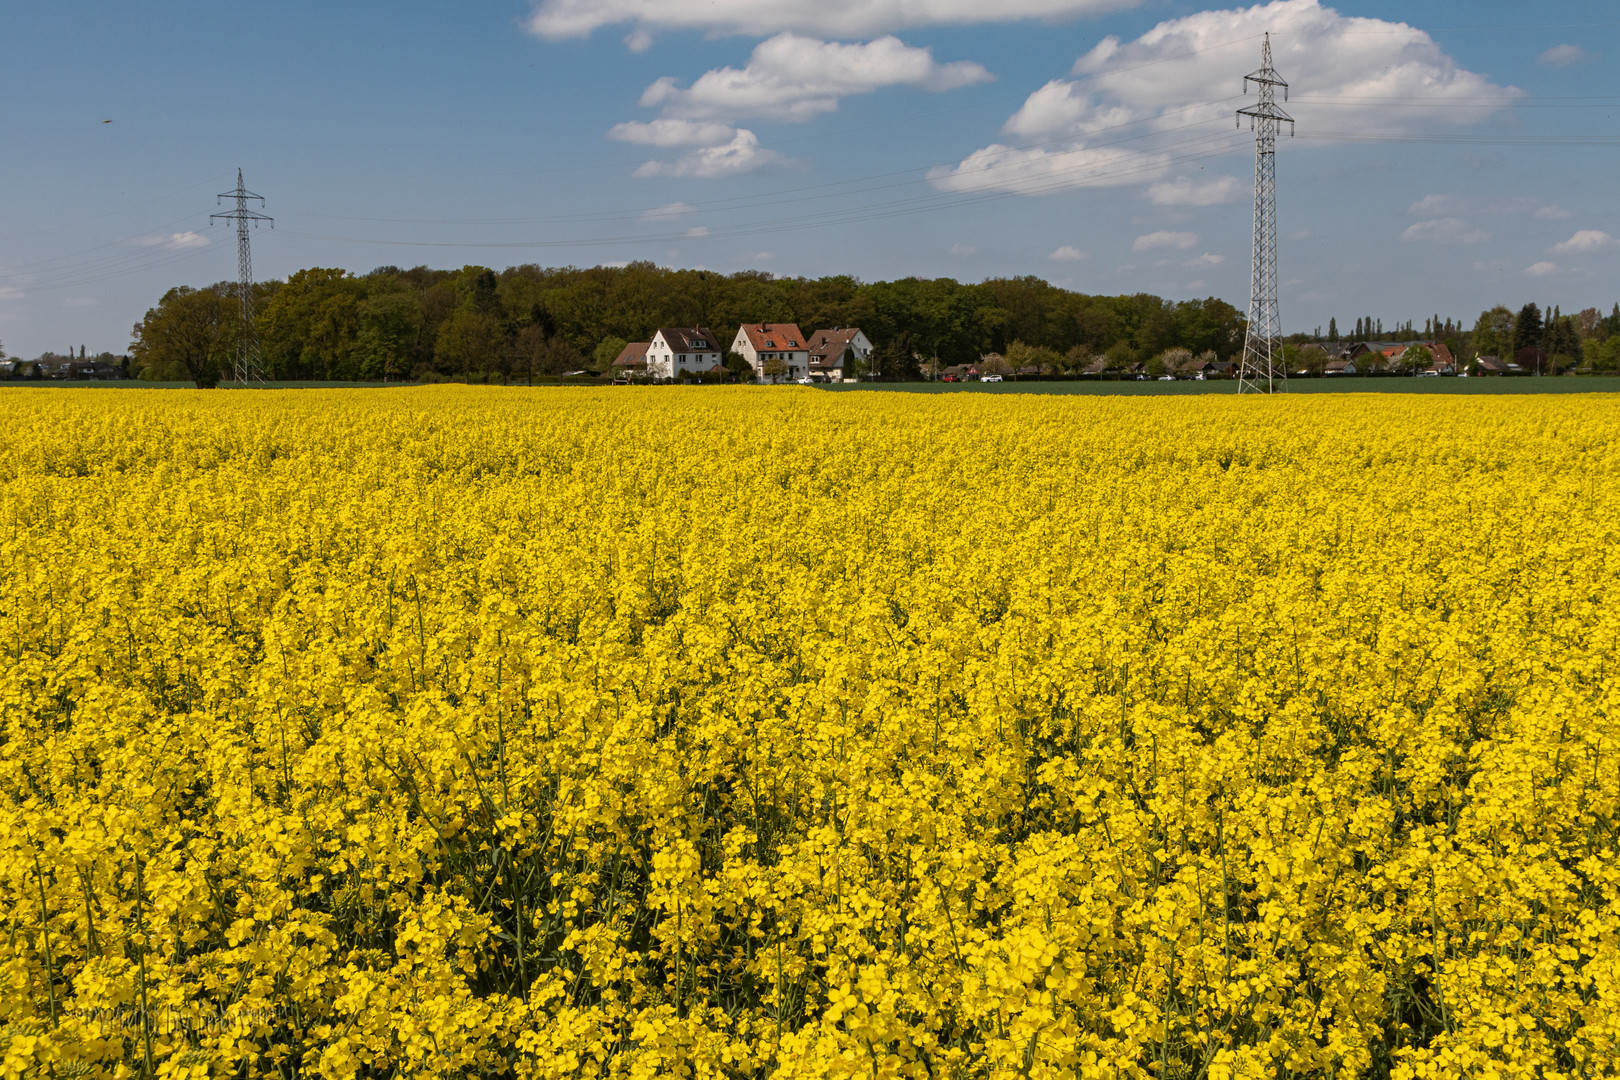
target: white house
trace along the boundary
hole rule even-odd
[[[766,378],[765,367],[770,361],[781,360],[786,366],[786,378],[793,380],[808,377],[810,361],[807,342],[796,324],[745,324],[739,328],[732,349],[747,359],[757,378]]]
[[[864,368],[869,360],[874,346],[859,328],[836,328],[832,330],[820,330],[813,335],[808,343],[810,372],[812,377],[821,376],[832,382],[844,382],[849,376],[845,368],[846,358],[852,355]]]
[[[648,375],[655,378],[674,378],[685,372],[705,372],[722,363],[722,356],[717,339],[707,328],[659,328],[646,348],[646,370]]]

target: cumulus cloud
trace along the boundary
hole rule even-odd
[[[1148,194],[1153,204],[1169,206],[1208,206],[1234,202],[1250,193],[1252,185],[1234,177],[1225,176],[1196,181],[1184,176],[1180,176],[1171,181],[1159,182],[1150,186]]]
[[[1407,243],[1444,244],[1467,244],[1480,243],[1489,240],[1489,234],[1461,219],[1455,218],[1440,218],[1414,224],[1403,232],[1400,239]]]
[[[937,187],[955,190],[1004,190],[1031,193],[1119,183],[1162,184],[1165,198],[1182,194],[1179,178],[1167,175],[1176,161],[1165,147],[1190,155],[1230,146],[1235,70],[1257,62],[1261,34],[1271,32],[1275,65],[1286,79],[1292,75],[1297,96],[1287,108],[1313,131],[1414,133],[1473,123],[1493,113],[1489,98],[1511,99],[1523,93],[1461,68],[1425,31],[1400,23],[1344,15],[1316,0],[1277,0],[1252,7],[1202,12],[1161,23],[1132,42],[1110,36],[1077,60],[1068,78],[1053,79],[1031,94],[1003,127],[1008,140],[973,153],[958,166],[936,169],[929,175]],[[1125,179],[1117,169],[1092,168],[1085,155],[1105,152],[1107,141],[1131,138],[1132,174]],[[1395,110],[1379,107],[1387,101],[1421,99],[1427,107]],[[1208,192],[1230,201],[1236,189],[1229,185]],[[1189,196],[1201,190],[1190,179],[1184,189]]]
[[[1553,246],[1553,252],[1559,254],[1582,254],[1600,250],[1613,246],[1616,242],[1610,234],[1597,230],[1579,230],[1570,239]]]
[[[738,129],[732,141],[718,146],[704,147],[673,161],[649,161],[636,170],[637,177],[685,177],[711,179],[731,176],[789,163],[789,159],[776,151],[762,148],[755,133],[745,129]]]
[[[891,35],[863,44],[825,42],[784,32],[756,46],[746,67],[740,70],[730,67],[708,71],[685,89],[669,76],[656,81],[642,94],[640,105],[663,108],[667,118],[735,121],[749,116],[800,122],[836,110],[841,98],[895,85],[909,85],[932,91],[946,91],[992,80],[991,74],[979,64],[967,61],[938,63],[929,49],[910,47]]]
[[[891,35],[859,45],[824,41],[782,32],[755,47],[745,68],[710,69],[688,87],[668,76],[657,79],[641,94],[640,105],[662,110],[657,120],[621,122],[608,132],[611,139],[661,147],[700,147],[678,163],[648,163],[637,175],[727,176],[782,162],[781,155],[760,149],[754,135],[735,126],[738,121],[755,117],[795,123],[836,111],[842,98],[894,86],[910,86],[938,93],[992,80],[984,67],[969,61],[937,62],[929,49],[910,47]]]
[[[1559,67],[1566,67],[1573,66],[1589,59],[1590,54],[1578,46],[1570,44],[1563,44],[1548,49],[1541,53],[1538,58],[1539,62],[1545,65]]]
[[[1529,214],[1538,219],[1561,219],[1571,216],[1570,212],[1530,197],[1479,199],[1462,199],[1449,194],[1431,194],[1409,205],[1408,212],[1417,217],[1453,217],[1462,215],[1483,214],[1497,216]]]
[[[1540,261],[1526,268],[1525,273],[1530,276],[1547,276],[1559,273],[1560,269],[1557,264],[1546,261]]]
[[[168,250],[176,250],[193,249],[208,246],[211,242],[207,236],[194,231],[186,231],[167,234],[161,234],[139,237],[131,242],[139,246],[161,247]]]
[[[1188,261],[1184,265],[1189,268],[1217,267],[1224,264],[1226,257],[1218,254],[1206,253]]]
[[[1087,253],[1071,245],[1062,245],[1049,255],[1050,260],[1056,262],[1074,262],[1081,261],[1087,258]]]
[[[654,221],[667,220],[690,215],[696,212],[696,207],[684,202],[678,202],[648,210],[641,215],[641,221]]]
[[[703,122],[674,118],[660,118],[649,122],[630,121],[615,125],[608,133],[609,138],[618,141],[661,147],[704,146],[727,142],[735,136],[735,130],[730,125],[716,122]]]
[[[1024,148],[994,144],[974,152],[956,166],[939,166],[929,171],[928,178],[936,188],[955,191],[1007,190],[1028,194],[1038,194],[1080,186],[1131,186],[1165,173],[1170,155],[1125,149],[1076,147],[1070,149]]]
[[[1141,0],[1000,0],[992,5],[978,0],[538,0],[527,26],[530,31],[549,40],[582,37],[606,25],[631,25],[631,39],[663,29],[699,30],[713,34],[770,35],[784,30],[843,37],[862,37],[915,27],[1069,18],[1134,7]]]
[[[1158,231],[1136,237],[1133,246],[1133,251],[1142,252],[1163,249],[1185,250],[1193,248],[1198,244],[1199,238],[1197,234],[1188,232]]]

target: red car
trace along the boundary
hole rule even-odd
[[[958,375],[953,374],[949,374],[942,377],[942,382],[956,383],[961,381]]]

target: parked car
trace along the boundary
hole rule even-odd
[[[999,383],[1003,381],[1002,376],[998,374],[989,374],[981,377],[980,381],[987,383]]]
[[[942,377],[942,382],[955,383],[961,381],[960,376],[953,374],[947,374]]]
[[[1158,377],[1158,381],[1175,381],[1175,376],[1166,374]]]

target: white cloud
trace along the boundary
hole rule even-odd
[[[633,53],[641,53],[649,50],[654,42],[653,34],[644,29],[638,28],[627,34],[624,40],[627,49]]]
[[[1187,250],[1197,245],[1199,238],[1196,233],[1184,232],[1158,231],[1136,237],[1132,249],[1139,252],[1163,249]]]
[[[703,238],[710,236],[710,228],[703,226],[696,226],[686,230],[685,236],[689,238]]]
[[[1605,249],[1615,244],[1614,238],[1608,233],[1597,230],[1579,230],[1570,239],[1553,246],[1552,251],[1558,254],[1580,254]]]
[[[1407,228],[1401,235],[1400,240],[1407,243],[1444,244],[1467,244],[1480,243],[1489,240],[1489,234],[1459,218],[1441,218],[1417,223]]]
[[[1190,268],[1213,267],[1222,265],[1226,260],[1225,256],[1217,254],[1206,253],[1186,262],[1184,266]]]
[[[1438,216],[1457,212],[1458,202],[1453,196],[1442,194],[1431,194],[1413,203],[1409,208],[1408,212],[1415,216]]]
[[[673,177],[720,178],[788,164],[790,160],[778,152],[760,147],[757,136],[749,130],[739,129],[731,142],[719,146],[705,147],[674,161],[649,161],[635,171],[638,177],[668,176]]]
[[[1087,253],[1071,245],[1062,245],[1049,255],[1049,260],[1057,262],[1072,262],[1081,261],[1087,258]]]
[[[1228,176],[1216,177],[1201,181],[1195,181],[1185,176],[1179,176],[1173,180],[1153,184],[1149,189],[1149,197],[1154,204],[1172,206],[1209,206],[1233,202],[1250,193],[1252,185],[1236,178]]]
[[[727,142],[735,136],[735,129],[725,123],[703,122],[673,118],[661,118],[648,122],[633,121],[616,124],[608,133],[608,138],[618,141],[662,147],[693,146],[709,146]]]
[[[946,91],[992,80],[990,73],[976,62],[936,63],[929,49],[910,47],[891,35],[863,44],[825,42],[783,32],[755,47],[746,68],[712,69],[683,90],[672,77],[661,78],[648,87],[639,101],[643,106],[663,108],[666,117],[733,121],[752,116],[799,122],[836,110],[841,97],[866,93],[888,86],[909,85],[932,91]]]
[[[1129,105],[1117,103],[1109,104],[1099,102],[1076,84],[1053,79],[1033,93],[1003,127],[1006,133],[1029,138],[1040,138],[1058,134],[1091,134],[1132,123],[1140,117]]]
[[[690,215],[696,212],[696,207],[684,202],[678,202],[648,210],[641,215],[641,221],[654,221],[667,220]]]
[[[154,246],[172,250],[194,249],[208,246],[211,242],[207,236],[194,231],[188,231],[169,234],[163,234],[139,237],[131,242],[138,246]]]
[[[1525,273],[1530,276],[1547,276],[1559,273],[1560,269],[1558,265],[1547,261],[1540,261],[1526,268]]]
[[[1033,193],[1072,187],[1128,183],[1163,185],[1161,198],[1181,195],[1180,179],[1165,176],[1176,163],[1170,152],[1193,155],[1225,145],[1214,124],[1221,120],[1228,132],[1235,108],[1233,73],[1255,67],[1261,33],[1271,32],[1275,64],[1285,79],[1293,74],[1297,89],[1309,85],[1287,108],[1311,131],[1417,133],[1475,122],[1495,113],[1489,99],[1522,97],[1522,92],[1461,68],[1423,31],[1402,23],[1342,15],[1317,0],[1275,0],[1251,7],[1203,12],[1161,23],[1133,42],[1109,37],[1075,62],[1070,79],[1053,79],[1031,94],[1003,128],[1013,145],[993,145],[970,155],[958,166],[933,170],[929,176],[937,187],[954,190],[1002,190]],[[1094,167],[1089,155],[1104,154],[1100,133],[1128,126],[1132,145],[1129,172]],[[1381,108],[1389,100],[1421,100],[1428,107],[1400,109]],[[1227,185],[1207,193],[1227,201],[1243,189]],[[1204,193],[1188,180],[1186,194]]]
[[[861,37],[914,27],[1077,17],[1133,7],[1141,0],[1000,0],[992,5],[981,0],[539,0],[526,26],[532,33],[551,39],[582,37],[603,26],[630,24],[643,35],[655,29],[692,29],[718,34],[768,35],[785,30],[844,37]]]
[[[1547,49],[1538,56],[1539,62],[1545,65],[1560,67],[1566,67],[1578,64],[1590,58],[1590,54],[1578,46],[1570,44],[1564,44]]]
[[[708,70],[687,88],[668,75],[652,82],[641,95],[640,105],[662,110],[657,120],[623,122],[610,129],[608,138],[645,145],[700,148],[675,162],[650,162],[638,169],[637,176],[723,177],[786,162],[782,154],[760,148],[754,134],[733,125],[748,116],[800,122],[837,110],[841,98],[903,84],[939,93],[993,79],[981,65],[965,61],[937,63],[929,49],[910,47],[891,35],[861,45],[821,41],[783,32],[755,46],[746,67]]]
[[[1572,217],[1570,212],[1527,196],[1487,199],[1461,199],[1448,194],[1431,194],[1409,205],[1408,212],[1417,217],[1451,217],[1474,214],[1498,216],[1521,214],[1529,214],[1536,218],[1548,220]]]
[[[948,254],[952,256],[962,257],[969,256],[976,254],[978,250],[976,246],[959,243],[955,243],[948,250]]]
[[[1043,147],[1020,148],[994,144],[973,153],[956,166],[938,166],[928,172],[928,179],[937,188],[955,191],[1007,190],[1030,194],[1048,193],[1078,186],[1111,186],[1132,185],[1161,176],[1168,166],[1169,156],[1132,150],[1078,147],[1065,150],[1049,150]]]
[[[20,299],[25,295],[23,291],[14,287],[0,286],[0,300]]]

